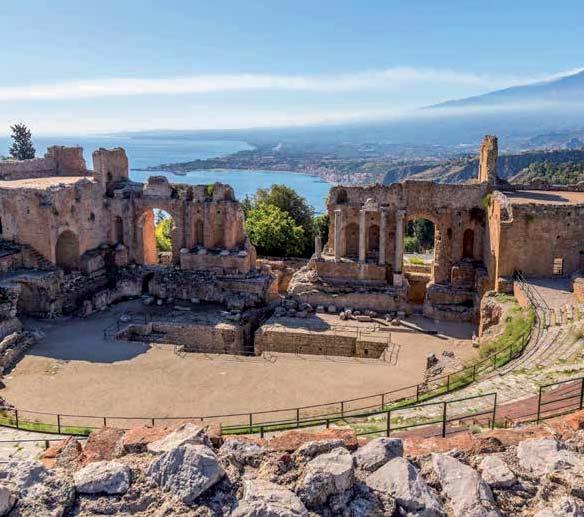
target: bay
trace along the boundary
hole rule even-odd
[[[126,150],[130,164],[130,176],[132,180],[143,182],[153,175],[164,175],[173,183],[200,184],[208,184],[219,182],[231,185],[238,199],[253,195],[258,188],[268,188],[274,184],[283,184],[289,186],[306,199],[318,214],[325,210],[325,201],[330,185],[325,181],[317,177],[300,173],[284,171],[244,170],[202,170],[190,171],[183,175],[178,175],[165,171],[150,172],[135,170],[167,163],[185,162],[197,159],[207,159],[252,149],[251,145],[246,142],[227,140],[195,140],[158,136],[154,138],[112,135],[33,137],[38,157],[43,156],[50,145],[82,146],[84,150],[84,154],[88,167],[92,167],[91,155],[94,150],[101,147],[107,148],[122,147]],[[10,142],[8,137],[0,137],[0,155],[7,155]]]

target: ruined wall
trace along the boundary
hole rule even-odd
[[[52,146],[48,148],[47,152],[44,157],[21,161],[15,160],[6,160],[0,161],[0,180],[16,180],[30,178],[36,178],[56,176],[82,176],[88,174],[83,156],[83,151],[81,147]]]
[[[497,168],[498,146],[498,140],[496,136],[486,135],[481,144],[479,154],[479,169],[478,178],[479,182],[485,182],[491,185],[495,185],[497,178]]]
[[[497,277],[510,277],[516,269],[528,277],[551,277],[554,273],[554,259],[563,259],[563,277],[584,268],[584,205],[569,205],[565,206],[534,204],[516,204],[511,206],[510,218],[500,220],[500,239],[496,247],[497,259]]]

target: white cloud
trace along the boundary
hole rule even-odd
[[[202,75],[186,77],[152,78],[116,78],[14,86],[0,86],[0,101],[61,100],[119,96],[197,94],[234,91],[269,90],[318,92],[347,92],[391,88],[417,84],[452,85],[491,89],[529,83],[538,80],[552,79],[552,75],[539,78],[521,79],[516,77],[492,76],[460,72],[447,69],[415,68],[402,67],[381,70],[325,75],[280,75],[258,74],[232,74]]]

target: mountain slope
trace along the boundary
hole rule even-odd
[[[476,107],[497,106],[530,106],[540,104],[584,103],[584,69],[573,74],[561,77],[557,79],[521,86],[512,87],[477,96],[461,99],[448,101],[429,107],[429,109]]]

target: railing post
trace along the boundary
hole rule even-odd
[[[583,376],[581,383],[581,388],[579,404],[579,409],[582,409],[584,404],[584,378]]]
[[[58,432],[60,435],[61,431],[61,423],[60,414],[57,414],[57,426]]]
[[[540,386],[539,391],[538,397],[537,414],[536,419],[536,423],[539,423],[540,421],[541,410],[542,392],[542,386]]]
[[[386,429],[386,436],[388,437],[390,436],[391,428],[391,411],[390,409],[387,413],[386,418],[387,416]]]
[[[380,408],[382,411],[385,405],[385,398],[383,392],[381,395],[381,404]]]
[[[448,374],[447,377],[447,394],[450,390],[450,374]]]
[[[151,424],[153,428],[155,425],[155,419],[153,418],[151,418]]]
[[[419,402],[420,390],[420,386],[418,383],[416,386],[416,402]]]
[[[106,417],[103,417],[103,427],[107,427],[107,421]]]
[[[253,413],[249,413],[249,427],[250,433],[252,432],[253,422]]]
[[[493,411],[492,418],[492,422],[491,429],[494,429],[495,427],[496,412],[497,404],[497,392],[495,392],[494,395]]]
[[[16,428],[19,429],[19,422],[18,409],[15,409],[15,420]]]
[[[330,419],[328,418],[326,418],[326,428],[329,429],[330,427]]]
[[[296,427],[299,428],[300,416],[300,408],[296,408]]]
[[[473,382],[476,381],[476,364],[477,363],[473,364]]]
[[[497,352],[495,352],[495,354],[493,356],[493,369],[496,369],[496,364]]]
[[[446,435],[447,415],[447,403],[445,400],[443,403],[443,409],[442,428],[442,437],[444,438]]]
[[[260,437],[263,438],[264,438],[264,428],[262,424],[260,427]]]
[[[341,401],[341,417],[344,417],[344,401]]]

